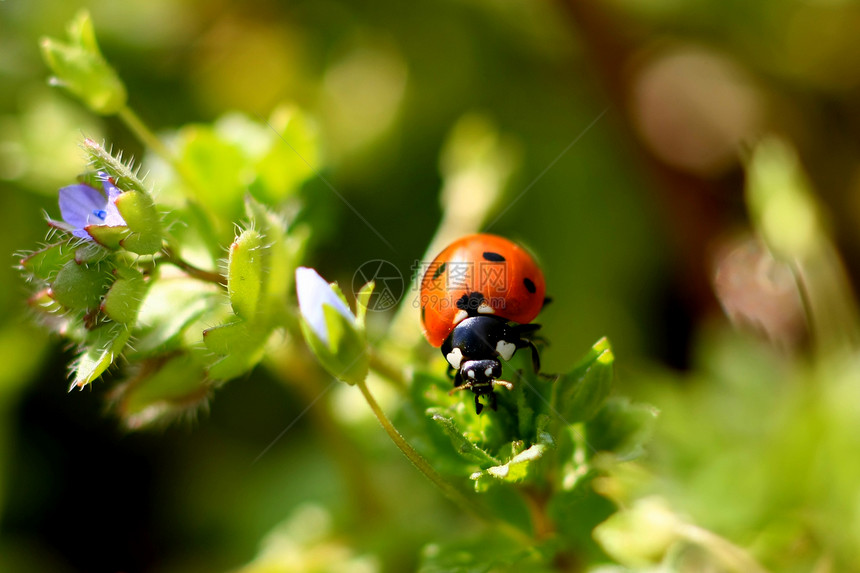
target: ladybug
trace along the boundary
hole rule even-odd
[[[509,361],[518,349],[530,347],[535,371],[539,371],[539,355],[530,335],[541,327],[531,323],[545,305],[545,281],[542,271],[532,256],[524,248],[509,240],[492,234],[473,234],[458,239],[443,250],[426,269],[421,284],[420,296],[421,320],[424,335],[432,346],[440,348],[449,365],[449,374],[453,374],[455,391],[469,389],[475,394],[476,413],[480,414],[483,408],[479,398],[487,395],[490,407],[495,411],[497,406],[494,388],[499,385],[512,390],[512,383],[499,379],[502,373],[502,361]]]

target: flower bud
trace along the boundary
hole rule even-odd
[[[65,88],[78,98],[94,112],[103,115],[113,115],[125,106],[127,97],[126,88],[112,67],[108,64],[98,48],[91,18],[86,10],[80,12],[68,26],[69,44],[49,38],[42,39],[41,46],[44,60],[55,75],[51,79],[51,83]]]
[[[328,284],[315,270],[300,266],[296,271],[296,286],[301,316],[301,328],[307,343],[325,369],[335,377],[350,384],[355,384],[365,380],[369,367],[369,358],[364,328],[358,322],[335,285]]]

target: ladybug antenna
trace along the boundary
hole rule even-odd
[[[455,392],[472,388],[472,382],[470,381],[454,388],[448,392],[449,395],[453,395]]]

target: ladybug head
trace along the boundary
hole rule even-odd
[[[502,374],[502,366],[500,361],[496,359],[482,359],[478,360],[467,360],[462,363],[459,371],[462,379],[474,389],[487,387],[488,391],[492,391],[493,385],[493,381],[499,378]]]

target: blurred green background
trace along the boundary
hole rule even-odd
[[[56,191],[83,170],[80,136],[103,139],[139,158],[143,150],[120,122],[95,118],[65,94],[49,87],[37,44],[42,35],[62,36],[64,25],[81,6],[91,10],[103,52],[129,87],[130,104],[155,131],[169,131],[189,122],[209,122],[234,109],[252,118],[267,117],[276,105],[294,101],[318,117],[325,149],[326,178],[392,247],[388,246],[317,178],[303,192],[315,216],[309,263],[346,286],[362,262],[388,259],[408,278],[440,222],[440,155],[451,129],[464,117],[479,117],[495,126],[512,147],[512,175],[489,230],[524,242],[540,257],[554,301],[541,318],[550,347],[542,353],[546,371],[562,371],[604,334],[615,344],[623,390],[653,402],[666,413],[651,464],[675,481],[679,507],[724,535],[769,547],[797,537],[808,545],[774,569],[812,562],[829,543],[779,515],[804,509],[831,521],[841,501],[805,495],[828,481],[797,486],[769,482],[786,460],[761,458],[756,446],[768,443],[754,422],[788,378],[797,387],[812,383],[796,370],[807,349],[803,320],[780,322],[760,314],[755,299],[740,311],[771,343],[733,332],[713,291],[714,267],[731,241],[750,227],[744,201],[743,158],[761,135],[777,132],[798,150],[850,278],[860,275],[860,51],[856,47],[860,3],[844,0],[693,0],[532,1],[470,0],[408,3],[315,1],[242,3],[185,1],[75,2],[5,0],[0,9],[0,253],[30,248],[46,236],[42,211],[57,216]],[[25,303],[28,292],[10,260],[0,268],[0,567],[10,571],[209,571],[235,569],[253,558],[264,535],[295,512],[322,529],[329,518],[347,534],[349,571],[410,571],[428,540],[456,538],[469,525],[400,458],[347,390],[331,392],[317,405],[344,421],[369,464],[367,478],[385,495],[386,522],[350,530],[350,493],[320,439],[313,408],[255,464],[254,460],[310,402],[307,392],[274,380],[262,368],[225,386],[197,419],[156,432],[127,435],[105,411],[110,383],[97,382],[91,391],[66,393],[70,351],[31,324]],[[748,495],[760,500],[772,487],[784,492],[780,501],[750,508]],[[725,492],[737,468],[747,468],[750,483]],[[720,294],[728,307],[749,292],[743,285]],[[830,428],[810,420],[803,444]],[[831,454],[838,459],[855,445],[835,440]],[[812,406],[800,403],[784,410],[803,419]],[[739,431],[715,431],[729,418]],[[856,494],[850,479],[837,493]],[[385,531],[400,531],[395,548]],[[825,406],[814,419],[830,417]]]

